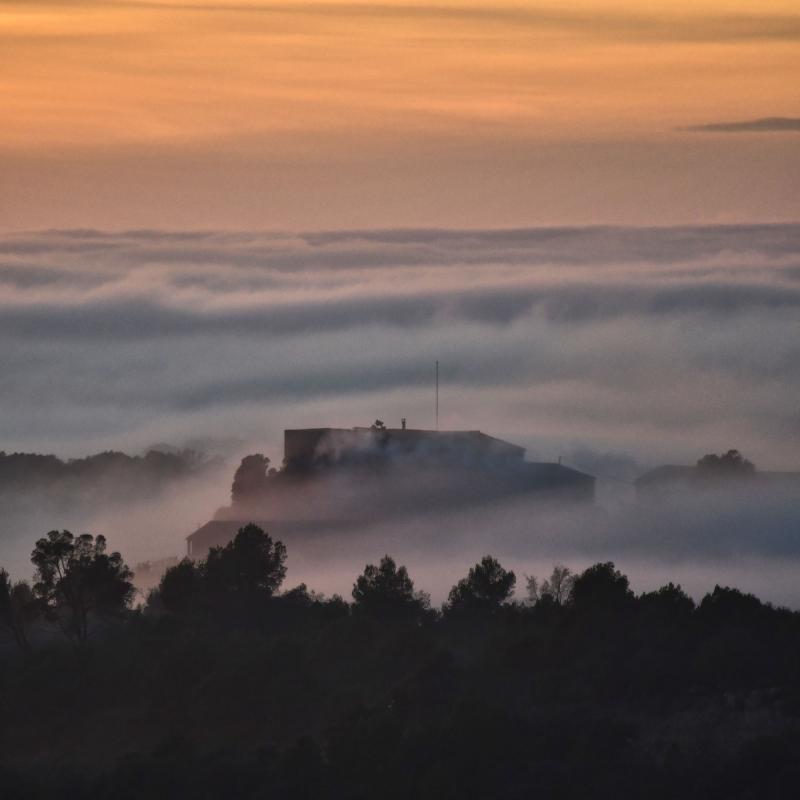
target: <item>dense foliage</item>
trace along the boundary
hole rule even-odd
[[[762,798],[795,797],[800,775],[800,614],[773,607],[735,589],[716,587],[696,605],[677,585],[636,596],[613,563],[598,564],[574,576],[559,566],[547,581],[528,580],[528,601],[508,602],[514,576],[488,555],[458,583],[442,613],[432,610],[403,567],[388,556],[356,577],[351,605],[338,596],[327,600],[300,586],[280,593],[286,550],[254,526],[247,526],[231,544],[199,564],[186,561],[169,570],[145,608],[127,612],[118,624],[98,628],[78,650],[38,635],[27,652],[10,642],[0,656],[0,792],[4,798],[376,798]],[[211,578],[218,562],[222,579]]]
[[[742,456],[738,450],[732,449],[721,455],[707,454],[696,462],[699,474],[706,477],[751,476],[756,470],[755,465],[750,461]]]
[[[95,502],[118,502],[155,494],[171,481],[189,477],[218,466],[219,459],[209,459],[202,454],[191,450],[167,451],[152,449],[143,456],[131,456],[121,452],[109,451],[77,459],[62,460],[53,455],[0,452],[0,496],[6,502],[12,503],[16,496],[38,493],[52,505],[62,502],[67,505],[77,496],[89,496]]]
[[[381,559],[379,565],[367,565],[362,575],[357,578],[353,588],[354,612],[370,615],[379,619],[387,619],[391,617],[403,617],[411,619],[419,619],[430,610],[430,601],[428,596],[423,593],[415,592],[413,582],[404,566],[397,567],[394,560],[388,555]]]
[[[517,576],[511,571],[506,571],[494,557],[486,555],[480,562],[470,569],[468,575],[457,583],[450,592],[448,598],[447,611],[451,612],[490,611],[498,608],[509,599],[513,592]]]
[[[270,459],[262,454],[252,454],[244,457],[235,473],[231,490],[231,500],[234,505],[245,505],[252,501],[259,501],[268,490],[269,486],[268,476]]]
[[[76,537],[70,532],[53,530],[37,542],[31,558],[36,570],[33,592],[46,619],[57,623],[67,636],[78,642],[85,642],[88,637],[91,616],[95,622],[119,613],[129,605],[134,595],[133,575],[118,552],[106,553],[106,537],[83,534]]]

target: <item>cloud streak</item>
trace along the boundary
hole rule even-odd
[[[754,132],[761,133],[800,132],[800,118],[786,117],[766,117],[751,120],[710,123],[685,127],[678,130],[693,132],[742,133]]]
[[[622,39],[674,42],[731,42],[757,40],[794,41],[800,38],[800,18],[792,14],[695,13],[690,15],[662,13],[618,12],[608,10],[556,9],[551,7],[527,8],[516,5],[479,5],[410,4],[401,2],[331,2],[275,3],[157,2],[130,2],[126,0],[113,0],[109,3],[85,2],[79,4],[85,7],[100,5],[145,12],[155,11],[214,14],[276,15],[336,20],[406,20],[475,23],[505,27],[542,29]]]

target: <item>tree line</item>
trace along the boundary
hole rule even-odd
[[[545,580],[524,576],[522,599],[514,600],[517,576],[488,554],[458,580],[439,609],[416,586],[407,568],[388,555],[364,568],[354,581],[350,598],[324,597],[302,585],[285,589],[287,548],[255,525],[247,525],[230,542],[197,561],[185,560],[166,571],[158,587],[136,608],[130,570],[102,538],[53,531],[35,543],[32,583],[0,577],[0,611],[10,644],[0,654],[0,795],[11,798],[331,798],[465,798],[590,797],[720,798],[793,797],[800,772],[800,613],[773,607],[735,589],[717,586],[697,603],[676,584],[636,595],[624,574],[608,561],[575,573],[559,564]],[[57,632],[58,638],[36,637],[43,626]]]

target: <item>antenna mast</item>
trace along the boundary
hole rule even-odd
[[[436,360],[435,365],[435,427],[437,431],[439,428],[439,362],[440,361]]]

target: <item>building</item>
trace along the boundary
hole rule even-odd
[[[410,516],[443,513],[530,495],[541,502],[585,503],[594,501],[595,477],[557,463],[526,462],[524,448],[478,431],[441,431],[385,427],[381,424],[372,427],[295,429],[284,431],[284,468],[264,481],[265,487],[257,495],[218,511],[214,519],[187,537],[188,555],[201,558],[210,548],[228,542],[245,523],[253,521],[283,539],[336,534]]]
[[[478,431],[437,431],[401,428],[393,429],[372,426],[343,429],[325,428],[284,430],[284,467],[294,473],[335,465],[340,467],[346,464],[353,467],[361,463],[375,464],[382,461],[398,464],[402,462],[431,465],[451,465],[457,463],[477,464],[482,463],[506,464],[523,462],[526,449]]]

